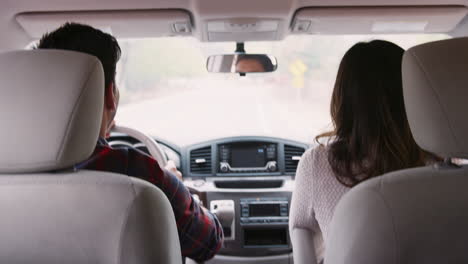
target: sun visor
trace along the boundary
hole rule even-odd
[[[305,8],[300,10],[296,13],[293,21],[291,30],[293,34],[378,34],[421,33],[443,33],[452,31],[457,25],[467,14],[467,8],[460,6],[441,6],[437,7],[351,7]]]
[[[118,38],[133,38],[156,37],[179,35],[192,35],[192,30],[191,17],[189,12],[182,10],[135,10],[133,11],[91,11],[69,12],[37,12],[21,13],[16,16],[16,20],[30,37],[34,39],[38,39],[46,32],[52,31],[67,22],[76,22],[90,25],[112,34]]]

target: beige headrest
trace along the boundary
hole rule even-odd
[[[414,47],[405,52],[403,59],[403,86],[405,105],[411,130],[416,141],[421,148],[444,157],[451,157],[468,158],[468,38],[459,38],[428,43]]]
[[[88,158],[96,145],[102,117],[104,89],[104,75],[101,63],[95,57],[82,53],[58,50],[27,50],[19,51],[0,53],[0,141],[0,173],[18,173],[47,171],[67,168]]]

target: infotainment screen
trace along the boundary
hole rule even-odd
[[[265,145],[237,144],[231,146],[231,161],[230,165],[235,168],[247,168],[260,167],[264,167],[267,161],[265,150]]]
[[[280,204],[272,204],[262,203],[260,204],[249,204],[249,216],[252,217],[260,217],[269,216],[267,217],[281,216],[280,209]]]

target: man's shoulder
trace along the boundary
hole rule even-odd
[[[84,161],[74,166],[79,169],[86,169],[104,171],[108,171],[112,172],[125,174],[127,162],[126,161],[128,158],[127,152],[121,149],[115,149],[107,145],[101,144],[97,144],[91,156]]]
[[[146,163],[152,164],[156,164],[159,166],[157,161],[151,156],[145,152],[142,151],[133,147],[130,147],[126,149],[127,153],[128,156],[131,161],[145,162]]]
[[[95,152],[104,152],[104,153],[109,155],[118,154],[127,156],[130,158],[135,158],[136,156],[136,160],[141,161],[139,160],[144,160],[147,162],[156,162],[151,156],[144,152],[140,150],[133,147],[128,146],[122,147],[114,147],[109,144],[106,139],[100,138],[99,137],[96,147]]]

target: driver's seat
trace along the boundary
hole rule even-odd
[[[54,50],[11,51],[0,55],[0,137],[1,142],[0,153],[0,263],[18,264],[39,263],[55,264],[90,263],[108,264],[125,263],[181,263],[182,259],[175,220],[170,204],[163,192],[147,182],[117,174],[73,169],[74,164],[84,161],[91,155],[97,141],[103,107],[104,77],[101,64],[95,57],[75,52]]]

